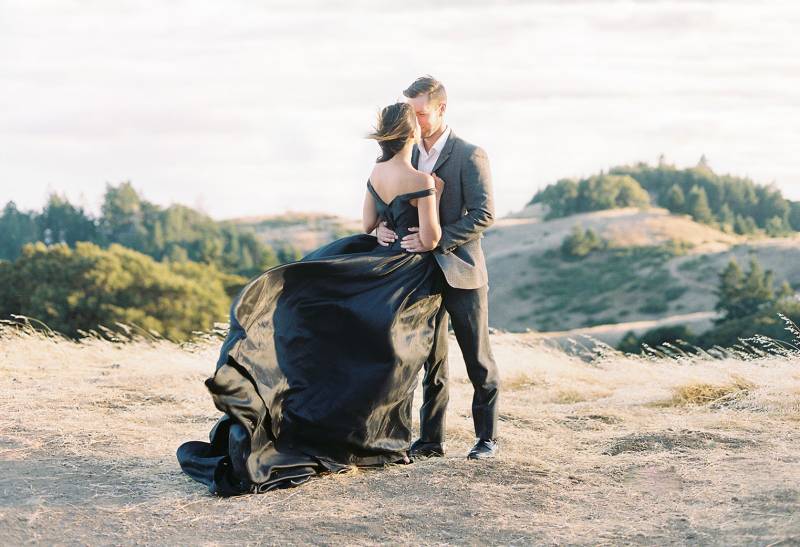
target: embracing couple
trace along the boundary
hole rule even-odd
[[[417,79],[403,93],[407,100],[383,108],[372,135],[382,151],[366,184],[363,218],[364,233],[341,238],[310,253],[298,261],[277,266],[248,281],[232,303],[229,333],[221,348],[214,375],[205,381],[217,409],[224,413],[209,433],[210,442],[190,441],[180,445],[176,454],[183,470],[218,495],[227,496],[299,485],[320,472],[340,472],[352,465],[369,466],[411,462],[413,458],[445,455],[445,417],[448,400],[448,315],[474,389],[472,413],[477,441],[466,457],[480,460],[496,455],[499,379],[489,341],[488,312],[488,277],[480,240],[494,218],[491,178],[485,151],[459,138],[445,123],[447,96],[443,84],[428,76]],[[424,369],[419,438],[412,443],[412,402],[419,372]]]

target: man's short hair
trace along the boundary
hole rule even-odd
[[[444,85],[439,81],[430,75],[426,75],[416,79],[408,88],[403,91],[403,95],[409,98],[415,98],[423,94],[427,95],[429,101],[438,104],[447,102],[447,95]]]

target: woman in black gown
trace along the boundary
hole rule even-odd
[[[214,375],[205,381],[217,409],[224,413],[209,433],[210,442],[190,441],[179,446],[176,454],[183,471],[218,495],[227,496],[298,485],[321,471],[341,471],[352,465],[367,466],[409,461],[406,453],[411,441],[411,406],[419,372],[432,347],[435,317],[441,304],[441,272],[430,252],[408,253],[399,244],[411,227],[419,227],[420,238],[427,249],[434,249],[441,235],[438,219],[439,183],[411,167],[411,150],[420,133],[413,109],[403,102],[382,109],[376,130],[370,137],[377,140],[383,151],[367,183],[364,207],[364,233],[343,238],[315,250],[299,261],[277,266],[250,280],[233,301],[230,316],[230,331],[222,346]],[[395,243],[385,248],[370,233],[382,219],[399,235]]]

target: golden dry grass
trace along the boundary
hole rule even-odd
[[[696,383],[691,383],[674,388],[674,392],[673,397],[667,400],[656,404],[661,404],[665,406],[674,405],[695,405],[712,404],[726,399],[730,399],[744,396],[750,391],[756,387],[753,383],[739,376],[732,375],[731,380],[723,384],[713,384],[700,382]]]
[[[180,472],[173,452],[182,441],[205,438],[218,415],[203,385],[215,362],[217,343],[202,343],[188,350],[166,342],[111,343],[93,339],[78,343],[4,331],[0,343],[0,544],[336,544],[717,544],[793,544],[800,541],[800,433],[800,375],[795,361],[776,357],[753,360],[646,360],[610,354],[592,364],[545,347],[525,335],[494,334],[491,341],[504,379],[500,425],[502,453],[495,461],[472,463],[463,458],[474,439],[469,411],[471,392],[455,340],[451,339],[452,394],[448,417],[448,456],[380,470],[356,470],[340,475],[320,477],[296,489],[227,499],[216,498]],[[748,382],[731,400],[713,396],[720,392],[696,386],[732,386],[738,376]],[[680,393],[694,404],[653,406]]]

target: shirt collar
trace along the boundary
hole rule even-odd
[[[449,126],[447,127],[430,149],[429,152],[425,153],[424,146],[420,146],[420,152],[424,154],[427,157],[429,157],[435,153],[440,152],[448,138],[450,134],[451,130]]]

